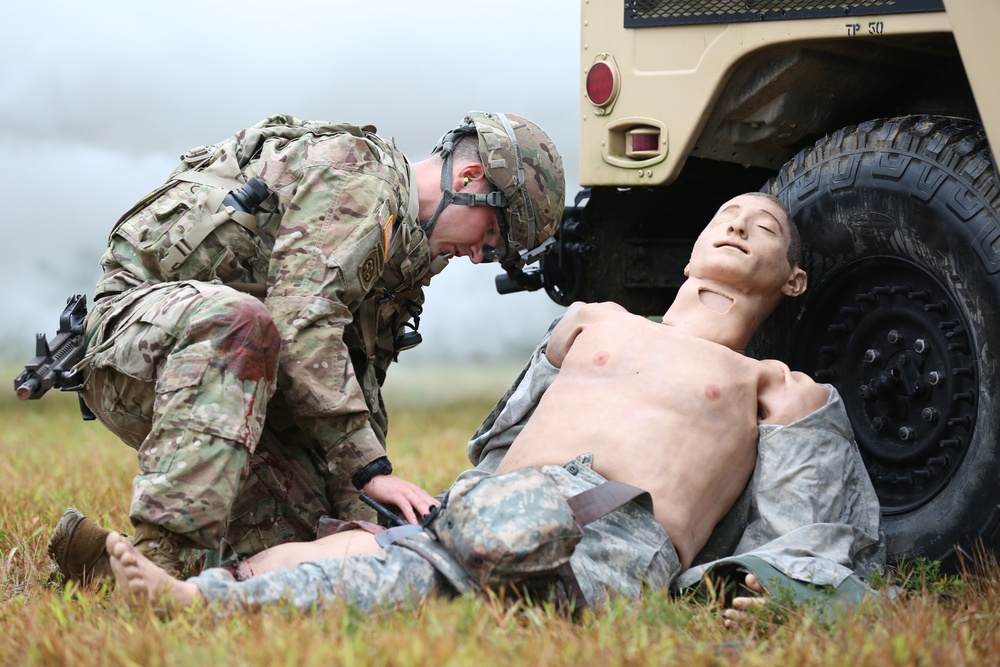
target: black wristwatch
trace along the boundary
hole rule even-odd
[[[384,456],[373,461],[364,466],[353,475],[351,482],[356,489],[361,490],[370,481],[375,477],[381,475],[388,475],[392,474],[393,470],[391,463],[388,458]]]

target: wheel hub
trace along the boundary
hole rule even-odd
[[[843,398],[862,455],[885,514],[909,512],[932,499],[953,477],[964,457],[975,426],[978,392],[975,355],[964,316],[948,292],[926,271],[906,261],[890,258],[871,258],[846,268],[821,290],[808,307],[797,349],[801,369],[814,369],[814,379],[834,385]]]

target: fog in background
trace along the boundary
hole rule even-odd
[[[108,233],[115,220],[139,198],[162,183],[186,148],[222,139],[276,112],[303,118],[374,124],[413,160],[425,158],[438,139],[471,109],[515,112],[536,121],[553,137],[566,162],[568,198],[577,191],[579,0],[490,3],[427,0],[231,1],[154,3],[42,1],[4,7],[4,38],[0,43],[0,225],[4,234],[0,249],[0,361],[23,363],[33,354],[35,332],[54,335],[65,299],[74,292],[92,295]],[[431,283],[421,324],[424,344],[403,354],[400,365],[455,361],[523,360],[560,309],[541,292],[499,296],[492,281],[500,268],[457,259]]]

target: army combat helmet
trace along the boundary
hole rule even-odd
[[[443,160],[441,184],[442,198],[434,214],[422,226],[429,236],[440,212],[450,203],[469,206],[493,206],[496,212],[503,246],[495,248],[483,246],[483,261],[499,261],[506,265],[522,266],[540,258],[554,241],[554,235],[564,209],[565,183],[562,160],[554,144],[541,128],[525,118],[511,114],[471,111],[459,126],[445,134],[431,153],[440,154]],[[483,195],[451,191],[454,148],[465,136],[477,133],[479,154],[491,191]]]

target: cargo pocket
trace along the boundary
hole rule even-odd
[[[165,362],[156,382],[156,391],[158,395],[174,392],[187,388],[200,386],[208,368],[209,361],[208,357],[192,356],[183,356],[169,359]]]
[[[194,411],[198,403],[205,400],[199,391],[209,363],[209,358],[192,356],[169,359],[163,366],[155,383],[154,422],[151,435],[140,449],[139,456],[140,469],[146,472],[169,469],[178,448],[190,440],[197,440],[197,436],[192,436],[191,431],[203,431]]]
[[[226,440],[229,444],[253,451],[263,423],[266,404],[257,401],[252,386],[239,380],[217,364],[215,359],[183,356],[167,361],[160,373],[162,379],[158,381],[157,400],[163,400],[164,409],[187,415],[188,428]],[[163,416],[167,412],[157,412]],[[162,383],[162,393],[159,387]]]

